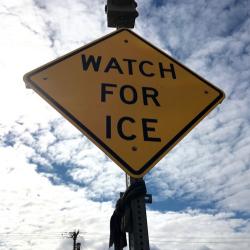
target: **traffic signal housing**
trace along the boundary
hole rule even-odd
[[[105,11],[107,15],[108,27],[119,28],[134,28],[135,22],[136,17],[138,16],[138,12],[136,11],[137,3],[133,0],[107,0],[107,4],[105,7]]]

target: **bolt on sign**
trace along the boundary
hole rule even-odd
[[[120,29],[45,65],[28,73],[24,77],[27,86],[31,88],[47,101],[113,160],[119,166],[131,176],[137,178],[142,177],[165,155],[200,121],[224,99],[224,93],[219,89],[196,74],[171,57],[130,30]]]

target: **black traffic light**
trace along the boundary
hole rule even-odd
[[[105,12],[107,13],[108,27],[123,28],[134,28],[135,23],[135,19],[138,15],[138,12],[136,11],[137,3],[133,0],[107,0],[107,4],[105,7]]]

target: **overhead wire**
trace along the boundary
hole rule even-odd
[[[230,244],[235,243],[246,244],[250,244],[250,236],[234,236],[230,235],[218,236],[181,236],[168,237],[163,239],[163,236],[152,235],[150,238],[150,243],[166,243],[171,244],[169,243],[182,244]],[[4,239],[4,241],[24,241],[33,240],[31,241],[38,240],[59,240],[63,238],[70,238],[70,232],[64,232],[66,231],[62,232],[0,232],[0,238]],[[83,237],[85,241],[86,240],[90,240],[94,237],[104,237],[106,238],[110,236],[105,233],[91,232],[87,232],[83,231],[85,232],[80,232],[79,236]]]

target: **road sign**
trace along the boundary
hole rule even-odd
[[[120,29],[45,65],[28,73],[23,77],[26,84],[34,90],[55,108],[103,151],[126,172],[131,176],[137,178],[143,176],[200,121],[223,100],[224,96],[222,91],[193,72],[171,57],[130,30]]]

